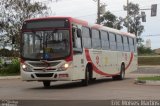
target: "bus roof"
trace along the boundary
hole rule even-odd
[[[96,24],[91,24],[86,21],[85,21],[71,17],[58,16],[54,16],[52,17],[48,17],[38,18],[28,19],[24,21],[31,21],[40,20],[55,19],[68,19],[72,22],[79,24],[81,24],[83,26],[89,27],[97,29],[106,31],[111,32],[117,34],[128,36],[133,37],[137,37],[135,35],[130,33],[121,31],[116,29],[104,26]]]
[[[37,18],[27,19],[24,21],[32,21],[37,20],[41,20],[54,19],[62,19],[67,18],[68,19],[72,17],[62,17],[54,16],[52,17],[45,17]]]

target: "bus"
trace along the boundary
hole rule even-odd
[[[52,81],[77,81],[77,80],[81,81],[83,85],[87,86],[91,80],[93,80],[104,77],[110,77],[117,80],[122,80],[125,78],[125,74],[129,72],[133,71],[137,69],[137,57],[136,36],[130,33],[122,32],[118,30],[103,26],[95,24],[89,24],[88,22],[70,17],[48,17],[44,18],[37,18],[25,20],[22,27],[21,36],[21,68],[21,74],[22,80],[27,81],[36,81],[43,82],[43,87],[49,87]]]

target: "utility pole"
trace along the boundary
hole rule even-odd
[[[127,0],[127,32],[129,32],[129,0]]]
[[[92,0],[96,2],[97,2],[97,22],[95,23],[100,24],[100,15],[105,13],[105,6],[106,6],[104,2],[103,4],[99,1],[101,0]]]
[[[97,24],[100,24],[100,0],[97,0]]]

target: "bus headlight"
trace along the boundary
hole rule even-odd
[[[25,64],[22,64],[22,68],[23,70],[28,72],[32,72],[33,71],[29,68],[30,67]]]
[[[64,71],[68,69],[69,68],[69,64],[67,63],[63,64],[60,68],[59,66],[58,71]]]
[[[22,66],[22,69],[26,69],[27,67],[24,63]]]
[[[66,63],[65,65],[64,63],[64,68],[68,68],[69,66],[70,65]]]

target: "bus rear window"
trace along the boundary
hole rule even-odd
[[[53,20],[37,20],[25,22],[23,26],[23,29],[32,29],[47,28],[69,28],[69,20],[65,19],[66,20],[62,19],[64,20],[55,20],[51,19]]]

